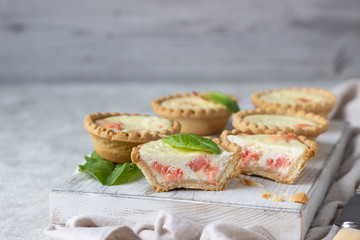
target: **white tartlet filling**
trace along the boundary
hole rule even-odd
[[[154,116],[133,116],[124,115],[120,116],[114,116],[103,119],[102,119],[95,121],[95,123],[101,125],[101,121],[105,120],[106,121],[112,123],[117,123],[121,125],[121,130],[116,129],[109,127],[111,129],[116,132],[127,132],[132,130],[149,131],[159,131],[167,129],[169,129],[172,125],[171,121],[165,118],[158,117]]]
[[[245,121],[257,123],[259,125],[265,125],[268,127],[274,126],[278,126],[280,128],[286,127],[291,127],[291,128],[299,126],[304,128],[309,127],[316,126],[317,124],[316,123],[309,120],[304,119],[295,117],[287,116],[271,115],[266,114],[262,115],[260,114],[252,115],[246,116],[243,118]],[[309,125],[311,126],[306,126]]]
[[[283,104],[306,103],[317,102],[325,101],[328,99],[327,98],[319,94],[311,92],[305,92],[293,90],[283,90],[281,91],[277,91],[262,95],[260,98],[265,101]]]
[[[203,109],[214,108],[223,107],[222,105],[202,98],[198,96],[188,96],[190,97],[186,97],[172,98],[161,102],[161,105],[167,108],[182,109],[190,109],[194,110],[199,109]]]
[[[280,135],[274,135],[261,134],[257,135],[229,135],[227,138],[230,142],[235,143],[241,147],[242,149],[243,156],[239,164],[244,167],[249,166],[249,167],[256,166],[260,168],[265,168],[274,171],[278,171],[284,178],[288,173],[289,169],[295,164],[295,160],[299,158],[306,151],[307,147],[306,145],[295,139],[288,139],[280,137]],[[248,156],[258,156],[254,158]],[[247,157],[250,159],[243,159]]]
[[[197,171],[193,171],[190,167],[190,163],[195,159],[199,157],[205,157],[209,162],[209,166],[218,167],[218,170],[215,179],[217,180],[219,175],[225,168],[230,160],[232,159],[233,153],[229,152],[225,150],[219,146],[221,150],[221,154],[212,154],[204,152],[198,151],[182,150],[178,148],[171,147],[171,146],[165,143],[160,139],[160,140],[149,142],[145,144],[140,148],[139,152],[141,159],[147,162],[150,168],[153,163],[156,162],[162,164],[163,166],[170,167],[179,168],[183,173],[183,180],[191,180],[191,179],[203,181],[208,181],[208,177],[206,173],[205,169]],[[154,171],[156,177],[158,182],[163,182],[163,176],[159,174]]]

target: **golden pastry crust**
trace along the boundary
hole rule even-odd
[[[113,162],[120,163],[131,162],[131,158],[130,155],[132,148],[138,145],[149,141],[156,140],[160,138],[159,134],[166,135],[171,135],[180,132],[181,126],[177,121],[171,120],[172,126],[171,128],[158,131],[146,131],[140,132],[136,131],[126,132],[115,132],[110,129],[105,128],[100,126],[95,123],[96,120],[107,118],[107,117],[124,115],[129,116],[140,116],[139,114],[117,113],[110,113],[96,113],[90,114],[85,116],[84,127],[87,131],[91,138],[93,142],[95,150],[99,156],[105,159]]]
[[[261,109],[273,108],[278,109],[276,108],[292,109],[296,111],[302,110],[306,112],[312,112],[319,115],[326,117],[334,107],[336,103],[336,98],[334,94],[330,91],[322,89],[312,88],[300,88],[302,89],[296,88],[291,89],[285,88],[287,89],[277,89],[273,91],[267,91],[255,93],[251,95],[251,99],[253,104],[256,108],[263,108]],[[279,92],[285,90],[298,91],[307,93],[315,93],[322,96],[326,97],[327,99],[326,101],[306,103],[296,103],[292,104],[280,103],[269,102],[262,99],[261,100],[261,96],[274,92]]]
[[[281,177],[280,173],[274,172],[269,172],[266,168],[262,168],[255,166],[249,166],[241,167],[239,166],[241,174],[252,175],[256,175],[271,179],[281,183],[292,184],[296,178],[304,168],[307,162],[316,155],[317,151],[317,145],[315,141],[310,140],[304,136],[299,136],[292,134],[288,134],[295,137],[299,141],[307,146],[309,148],[297,159],[296,164],[293,165],[289,171],[290,174],[284,178]],[[236,135],[244,133],[250,135],[254,135],[251,129],[249,129],[242,131],[235,129],[231,131],[226,130],[222,132],[221,136],[220,136],[223,143],[230,143],[226,136],[232,135]],[[271,130],[265,130],[260,134],[274,134]],[[285,134],[282,132],[277,132],[276,134]]]
[[[297,135],[302,135],[312,140],[314,140],[321,134],[327,131],[329,125],[329,121],[325,118],[319,115],[310,112],[300,111],[296,111],[293,109],[286,109],[280,108],[276,109],[272,108],[266,109],[260,109],[244,111],[240,111],[233,116],[232,126],[236,129],[242,131],[249,130],[253,133],[259,134],[264,133],[275,133],[279,132],[288,133],[293,133]],[[252,115],[267,115],[286,116],[299,118],[311,121],[317,124],[315,126],[303,128],[301,127],[294,127],[290,126],[281,128],[277,126],[272,126],[260,125],[256,123],[244,120],[245,117]]]
[[[151,105],[154,112],[159,115],[166,118],[179,121],[182,127],[181,130],[183,132],[187,132],[196,134],[201,135],[210,135],[218,133],[225,127],[232,113],[223,106],[214,108],[203,109],[199,109],[193,110],[194,109],[169,108],[162,106],[161,102],[174,98],[189,97],[193,95],[186,93],[180,94],[170,95],[153,100]],[[237,101],[237,97],[228,95],[236,101]]]
[[[156,192],[161,192],[168,191],[172,189],[180,188],[193,189],[200,189],[208,191],[218,191],[223,190],[226,186],[229,179],[233,177],[234,174],[238,174],[238,170],[237,166],[239,161],[241,157],[241,148],[235,144],[230,143],[222,144],[220,139],[213,139],[213,141],[219,145],[223,146],[225,150],[233,153],[233,157],[229,162],[226,168],[220,174],[219,179],[216,183],[212,183],[200,181],[197,181],[193,179],[189,180],[184,180],[175,183],[171,185],[165,185],[157,181],[156,177],[152,169],[148,165],[145,160],[142,159],[139,152],[140,148],[145,144],[142,144],[132,149],[131,156],[132,162],[136,164],[141,170],[150,185],[154,188]]]

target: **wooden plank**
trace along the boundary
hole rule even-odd
[[[0,0],[0,81],[55,81],[59,80],[106,81],[142,81],[153,80],[171,82],[185,81],[189,82],[198,81],[276,81],[280,82],[295,81],[317,81],[324,80],[333,82],[360,74],[360,21],[358,0],[332,0],[294,1],[278,0],[270,3],[265,0],[224,1],[216,0],[210,2],[199,0],[170,1],[156,0],[126,0],[101,2],[93,0],[64,0],[60,3],[55,0],[23,0],[12,1]]]
[[[76,194],[71,195],[64,193],[58,192],[50,195],[50,202],[54,203],[51,207],[52,212],[51,219],[51,223],[59,223],[63,221],[64,215],[68,214],[70,210],[73,215],[75,211],[68,209],[65,211],[58,206],[67,206],[72,205],[72,209],[77,209],[76,212],[80,214],[92,214],[116,217],[124,217],[131,220],[144,222],[153,223],[159,211],[165,209],[186,217],[190,217],[192,220],[203,223],[207,223],[218,220],[236,224],[243,227],[254,225],[259,225],[271,230],[271,234],[275,236],[280,236],[284,239],[293,239],[291,237],[294,232],[301,233],[301,227],[300,223],[301,219],[299,212],[283,211],[265,211],[261,208],[253,208],[250,212],[248,208],[231,206],[227,205],[213,204],[208,202],[172,201],[168,201],[163,199],[149,198],[145,203],[143,199],[133,198],[111,197],[107,195],[102,195],[100,202],[97,195],[91,194],[86,195]],[[285,232],[283,226],[287,226]],[[276,221],[276,225],[272,224]]]
[[[153,222],[155,216],[159,210],[169,210],[199,222],[204,223],[217,220],[222,220],[243,226],[258,225],[263,227],[279,239],[286,239],[297,235],[299,240],[304,237],[331,181],[333,175],[339,164],[349,131],[349,124],[337,121],[332,121],[329,130],[318,138],[318,155],[310,161],[293,185],[280,184],[263,178],[252,176],[245,177],[264,185],[264,188],[255,187],[244,185],[237,179],[232,179],[225,190],[217,192],[181,189],[157,194],[144,179],[135,182],[117,186],[105,187],[86,174],[78,174],[53,189],[50,193],[50,218],[53,223],[62,223],[73,216],[81,214],[94,214],[110,216],[124,216],[136,221]],[[261,197],[265,189],[279,195],[283,192],[290,194],[305,192],[311,200],[305,205],[292,202],[274,202]],[[287,230],[283,231],[285,225]]]

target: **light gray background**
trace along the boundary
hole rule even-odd
[[[210,0],[107,0],[103,1],[87,0],[0,0],[0,81],[40,81],[45,82],[54,81],[149,81],[224,81],[241,82],[258,81],[337,81],[360,75],[360,0],[306,0],[300,1],[278,0]]]
[[[48,223],[48,193],[50,189],[70,176],[84,156],[94,148],[82,125],[84,117],[87,113],[111,111],[153,114],[149,103],[156,97],[177,92],[218,90],[238,96],[241,108],[250,108],[249,94],[256,91],[280,87],[307,86],[331,88],[348,78],[360,75],[360,0],[269,1],[265,0],[222,1],[186,0],[181,1],[151,0],[120,0],[116,1],[72,0],[0,0],[0,149],[2,153],[0,163],[0,239],[43,239],[43,230]]]

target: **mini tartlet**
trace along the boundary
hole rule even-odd
[[[218,191],[223,190],[230,178],[239,173],[237,168],[241,155],[241,149],[235,144],[227,143],[223,145],[219,139],[212,140],[220,147],[221,154],[213,154],[201,151],[185,151],[171,146],[165,143],[161,140],[153,141],[134,147],[131,154],[132,160],[141,170],[149,183],[157,192],[167,191],[178,188],[199,189],[210,191]]]
[[[158,98],[152,101],[152,108],[155,113],[166,118],[179,121],[182,127],[180,131],[203,135],[210,135],[218,133],[223,130],[232,114],[226,107],[218,103],[209,100],[197,94],[183,93],[185,94],[176,94]],[[237,97],[226,95],[236,101],[237,101]]]
[[[224,131],[221,135],[222,142],[229,144],[235,144],[242,148],[242,156],[239,162],[238,168],[242,174],[262,176],[276,181],[288,184],[292,184],[296,178],[304,168],[307,162],[316,155],[317,149],[317,144],[303,136],[298,136],[291,134],[278,133],[274,134],[270,133],[258,134],[252,134],[250,130],[246,133],[243,133],[235,129],[231,131]]]
[[[243,131],[250,131],[257,134],[266,133],[275,133],[280,131],[284,133],[293,133],[297,135],[303,135],[310,139],[314,140],[321,134],[327,131],[329,125],[329,121],[323,117],[310,112],[298,111],[291,109],[284,109],[280,108],[278,109],[268,108],[270,109],[261,109],[242,111],[239,112],[234,115],[232,123],[234,128]]]
[[[327,116],[336,104],[336,98],[334,94],[328,90],[312,88],[295,88],[291,89],[277,89],[273,91],[267,91],[255,93],[251,95],[252,102],[256,108],[260,108],[264,109],[271,108],[275,108],[292,109],[296,111],[302,110],[306,112],[310,112],[327,117]]]
[[[140,144],[161,138],[159,135],[170,135],[180,132],[181,126],[177,121],[167,119],[153,116],[135,114],[119,113],[94,113],[85,116],[84,125],[93,142],[96,153],[101,157],[112,162],[120,163],[131,162],[131,156],[130,156],[132,148]]]

